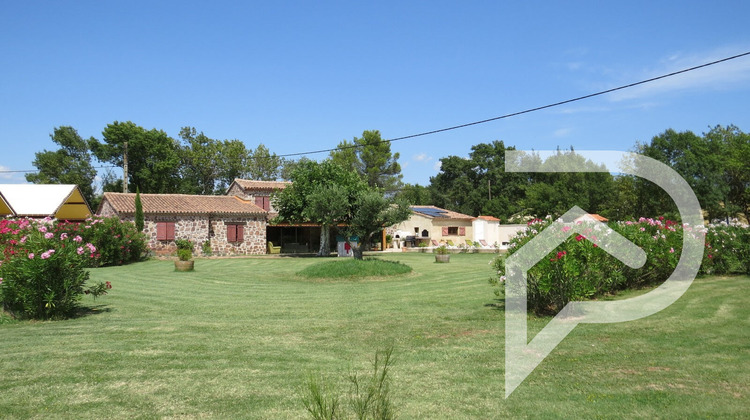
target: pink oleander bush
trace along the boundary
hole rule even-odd
[[[91,260],[92,266],[112,266],[121,265],[142,260],[147,252],[147,243],[145,235],[137,230],[134,223],[122,221],[116,217],[103,218],[95,217],[82,222],[73,222],[59,221],[54,224],[54,231],[59,234],[66,233],[70,236],[75,235],[81,236],[84,241],[94,244],[97,249],[96,258]]]
[[[593,299],[625,289],[636,288],[658,284],[666,280],[674,270],[679,260],[682,247],[683,235],[705,235],[706,245],[700,272],[706,274],[748,273],[750,268],[750,230],[738,224],[715,224],[695,227],[687,226],[661,218],[642,218],[637,221],[611,222],[607,225],[634,243],[646,252],[647,260],[643,267],[633,270],[586,239],[606,234],[604,229],[586,228],[583,234],[572,235],[531,269],[527,274],[527,300],[529,310],[540,315],[557,313],[570,301]],[[505,284],[505,259],[519,249],[552,223],[552,218],[536,219],[529,222],[527,228],[511,240],[507,255],[497,257],[492,263],[499,276],[490,279],[490,283],[497,287],[496,294],[503,293]]]
[[[90,275],[87,268],[103,265],[116,265],[140,259],[145,252],[146,244],[142,234],[136,232],[132,223],[122,222],[115,218],[105,219],[89,219],[82,223],[69,223],[62,221],[23,219],[13,220],[6,219],[0,220],[0,245],[3,251],[0,261],[0,301],[4,309],[16,318],[51,319],[67,318],[75,314],[83,294],[89,294],[96,297],[106,294],[113,287],[109,282],[86,285]]]

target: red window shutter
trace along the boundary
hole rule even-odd
[[[263,209],[267,211],[270,211],[270,197],[264,197]]]
[[[242,225],[236,225],[237,232],[236,237],[236,241],[242,243],[240,242],[244,242],[244,226]]]
[[[449,228],[447,227],[442,227],[442,235],[444,236],[448,236],[449,234]]]
[[[459,227],[458,229],[460,237],[461,236],[465,236],[466,234],[466,228],[464,227]]]
[[[255,196],[255,205],[259,207],[263,208],[264,202],[264,197],[260,196]]]
[[[157,240],[167,240],[166,233],[166,223],[162,222],[158,222],[157,225]]]
[[[166,240],[174,240],[175,238],[175,223],[173,222],[169,222],[167,223],[166,224]]]
[[[236,242],[237,236],[237,225],[227,225],[227,241],[230,242]]]

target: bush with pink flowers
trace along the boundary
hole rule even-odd
[[[706,274],[750,273],[750,230],[745,226],[725,223],[693,227],[661,218],[642,218],[637,221],[612,222],[607,225],[634,243],[646,253],[646,263],[640,269],[632,269],[607,253],[585,238],[606,234],[595,227],[588,228],[583,234],[572,235],[531,269],[527,274],[527,300],[529,310],[541,315],[557,313],[569,302],[591,299],[615,293],[621,290],[656,285],[666,280],[675,269],[681,254],[683,235],[705,235],[706,243],[700,272]],[[493,263],[498,275],[489,281],[499,288],[495,291],[498,295],[504,291],[505,273],[505,258],[514,253],[552,223],[552,218],[536,219],[529,222],[527,228],[510,241],[508,253],[495,259]]]
[[[88,268],[98,255],[95,245],[86,241],[79,235],[71,235],[65,232],[59,233],[55,230],[56,224],[49,220],[40,221],[25,219],[18,220],[0,220],[0,245],[4,249],[0,265],[0,300],[4,309],[16,318],[51,319],[66,318],[74,315],[83,294],[92,292],[95,296],[104,295],[111,285],[94,285],[86,288],[86,283],[89,278]]]
[[[95,217],[87,219],[83,222],[55,222],[53,230],[58,234],[65,233],[72,237],[79,236],[85,242],[94,244],[97,250],[95,258],[90,261],[92,266],[106,266],[121,265],[142,260],[147,251],[147,242],[144,234],[136,229],[134,223],[123,221],[116,217],[105,218]]]

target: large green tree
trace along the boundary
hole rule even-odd
[[[403,185],[395,196],[395,197],[404,201],[411,205],[432,205],[433,203],[430,188],[417,184],[410,184],[408,183]]]
[[[726,215],[723,206],[729,194],[729,185],[724,181],[725,147],[720,141],[713,141],[707,137],[699,136],[690,131],[677,131],[670,129],[652,138],[649,143],[636,145],[636,152],[662,162],[671,167],[686,180],[695,193],[702,207],[708,214],[709,218],[720,218]],[[644,216],[652,216],[664,214],[676,217],[676,207],[664,191],[654,184],[639,178],[635,185],[639,201],[639,213]]]
[[[395,194],[401,185],[401,168],[398,162],[399,153],[391,153],[391,143],[383,140],[378,130],[365,130],[360,138],[354,138],[352,142],[345,140],[340,143],[337,149],[329,154],[332,161],[359,174],[369,186],[382,189],[389,194]]]
[[[526,174],[505,172],[505,150],[514,150],[513,146],[507,148],[501,140],[472,146],[469,157],[450,156],[440,159],[441,165],[440,172],[435,176],[430,178],[430,188],[433,205],[474,216],[485,215],[495,216],[504,220],[524,210],[520,202],[530,181]]]
[[[380,232],[386,227],[395,225],[409,218],[412,212],[407,202],[400,200],[394,200],[385,196],[380,190],[371,187],[359,191],[355,200],[351,207],[351,216],[346,226],[342,228],[348,241],[351,236],[357,236],[360,241],[356,244],[351,244],[355,259],[363,259],[363,250],[368,248],[374,235]]]
[[[179,143],[167,135],[164,131],[155,129],[147,130],[131,122],[120,122],[116,121],[106,126],[102,133],[103,142],[93,139],[90,143],[91,150],[99,161],[122,167],[126,141],[127,143],[128,169],[128,190],[134,190],[138,187],[142,193],[171,193],[180,192],[181,187],[180,170],[181,164]]]
[[[331,227],[339,223],[348,223],[351,218],[351,207],[357,198],[359,193],[367,187],[357,174],[338,165],[329,160],[321,162],[307,160],[298,162],[290,177],[293,183],[273,196],[274,206],[279,212],[276,221],[293,223],[310,222],[319,224],[321,228],[319,256],[326,256],[330,254],[330,235]]]
[[[183,143],[180,150],[181,160],[180,174],[182,181],[181,193],[209,195],[217,193],[216,186],[220,171],[220,153],[221,143],[206,136],[203,132],[198,132],[194,127],[182,127],[179,136]]]
[[[84,197],[90,205],[95,206],[94,184],[96,172],[91,163],[91,156],[87,141],[81,138],[77,131],[73,127],[67,126],[55,127],[51,136],[52,141],[58,145],[59,149],[55,151],[44,150],[36,153],[33,164],[39,171],[25,175],[27,181],[38,184],[77,184]]]
[[[257,148],[249,153],[247,169],[248,174],[251,179],[258,180],[272,181],[277,179],[280,177],[284,162],[283,158],[278,157],[275,153],[271,153],[267,147],[262,143],[257,146]]]
[[[521,201],[522,206],[532,215],[542,217],[547,215],[560,216],[574,206],[578,206],[590,213],[603,213],[607,210],[608,198],[614,187],[612,175],[608,172],[604,172],[605,167],[588,160],[571,149],[567,151],[559,150],[552,155],[542,160],[535,156],[527,156],[526,158],[541,161],[541,167],[557,172],[541,172],[529,174],[532,182],[525,190],[525,196]],[[580,172],[586,169],[593,172]]]
[[[708,140],[712,153],[719,155],[717,160],[721,163],[722,169],[721,178],[724,188],[723,206],[719,212],[718,218],[724,213],[724,218],[731,218],[740,213],[750,222],[750,134],[742,132],[738,127],[731,125],[726,127],[720,126],[713,127],[704,137]]]

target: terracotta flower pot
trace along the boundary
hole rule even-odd
[[[182,272],[184,272],[193,271],[194,267],[194,262],[193,260],[185,261],[178,260],[174,261],[175,271]]]

